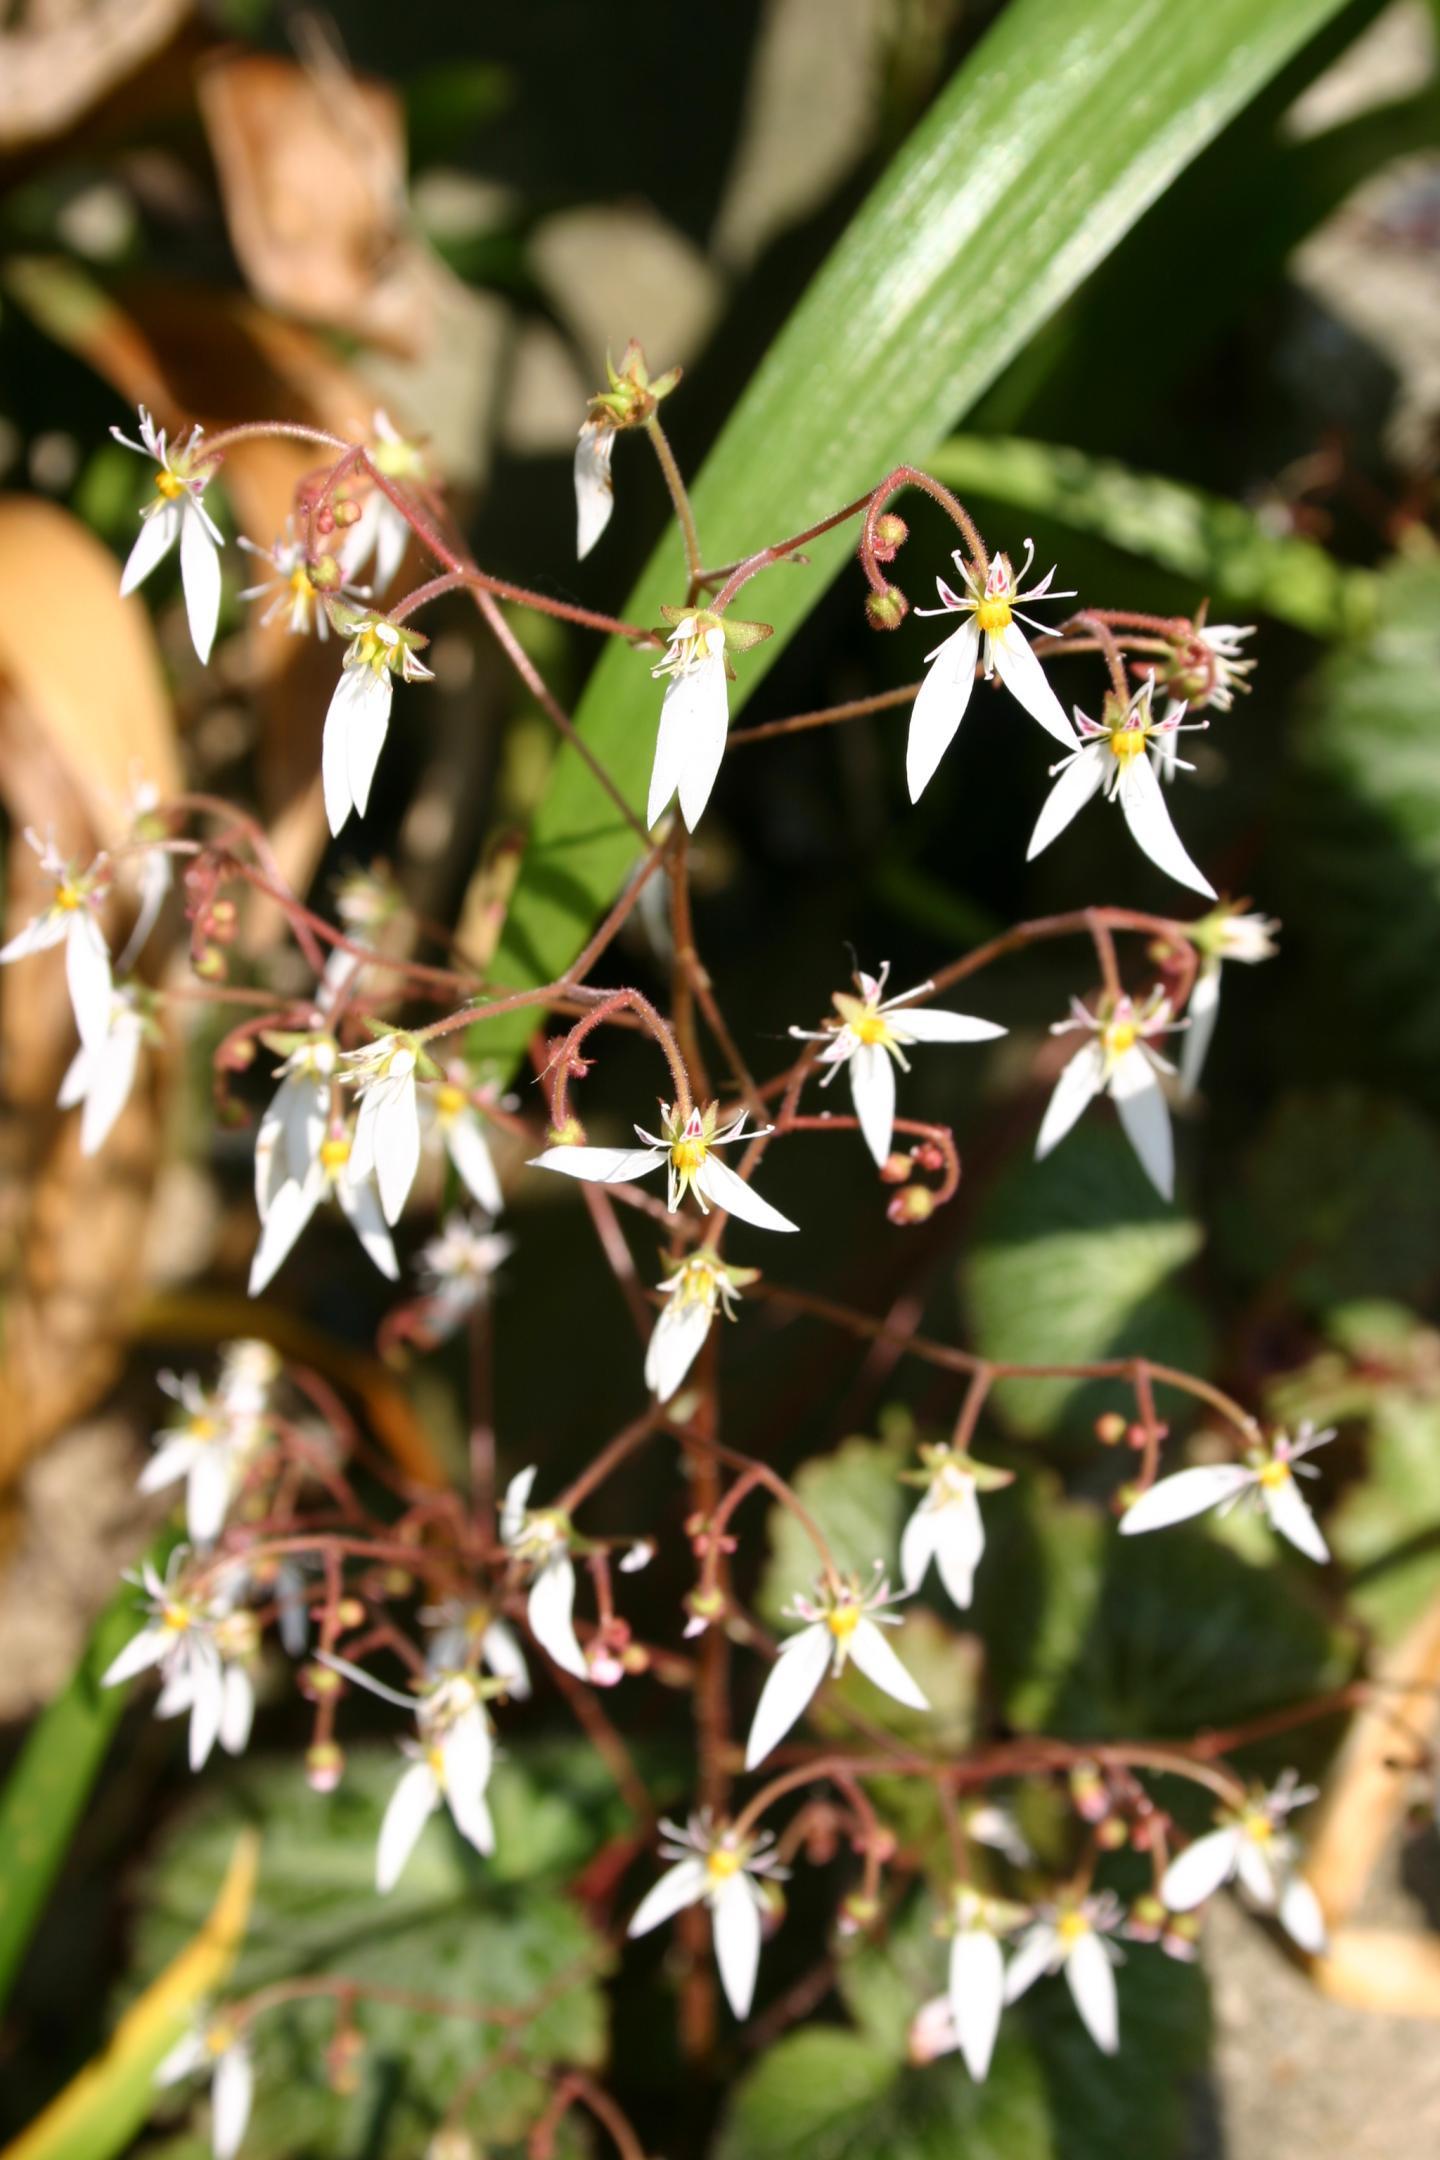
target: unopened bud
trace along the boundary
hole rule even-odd
[[[1094,1765],[1081,1763],[1073,1767],[1069,1775],[1069,1785],[1072,1802],[1082,1819],[1092,1824],[1101,1822],[1110,1814],[1110,1798],[1102,1777]]]
[[[317,1662],[311,1662],[300,1670],[297,1681],[300,1691],[311,1701],[333,1698],[341,1692],[343,1685],[342,1677],[330,1668]]]
[[[1120,1413],[1110,1411],[1096,1418],[1094,1426],[1094,1436],[1099,1443],[1108,1447],[1116,1446],[1124,1439],[1126,1432],[1126,1421]]]
[[[336,1790],[343,1776],[345,1765],[344,1751],[336,1742],[326,1742],[313,1745],[307,1750],[304,1761],[306,1779],[312,1790],[323,1795]]]
[[[893,631],[901,626],[909,611],[909,602],[899,587],[887,586],[882,592],[872,591],[867,594],[865,605],[867,618],[872,628],[881,631]]]
[[[1126,1823],[1120,1816],[1111,1814],[1096,1827],[1096,1840],[1102,1850],[1117,1851],[1124,1848],[1129,1841],[1129,1831]]]
[[[929,1173],[935,1174],[941,1172],[945,1165],[944,1153],[934,1142],[921,1142],[914,1150],[913,1159],[917,1167]]]
[[[223,951],[218,945],[207,943],[192,957],[192,966],[195,973],[205,981],[224,981],[227,974],[227,962]]]
[[[569,1116],[561,1126],[551,1127],[547,1135],[548,1143],[553,1146],[572,1146],[584,1144],[584,1129],[577,1117]]]
[[[619,1661],[625,1673],[630,1676],[641,1675],[649,1670],[651,1661],[649,1652],[641,1644],[629,1643],[621,1652]]]
[[[326,553],[321,555],[309,565],[308,574],[312,584],[318,592],[334,592],[342,584],[343,574],[339,560],[332,554]]]
[[[842,1902],[837,1918],[840,1934],[850,1936],[864,1932],[873,1927],[880,1915],[880,1906],[878,1900],[855,1891]]]
[[[329,524],[325,529],[329,530],[336,526],[347,528],[357,523],[362,514],[361,504],[349,499],[336,503]]]
[[[708,1591],[697,1588],[685,1599],[685,1608],[691,1617],[708,1623],[721,1617],[725,1609],[725,1595],[717,1590]]]
[[[873,538],[873,554],[877,560],[887,563],[893,561],[900,548],[908,538],[908,526],[902,517],[887,511],[876,520]]]
[[[361,1600],[351,1595],[339,1600],[336,1610],[336,1620],[339,1627],[344,1630],[353,1630],[362,1624],[365,1618],[366,1608]]]
[[[897,1193],[887,1205],[886,1214],[891,1223],[901,1227],[914,1226],[927,1221],[934,1212],[935,1195],[928,1187],[912,1184]]]
[[[882,1181],[888,1184],[899,1185],[905,1183],[911,1175],[912,1163],[908,1156],[898,1153],[892,1153],[880,1168],[879,1174]]]

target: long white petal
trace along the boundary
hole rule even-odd
[[[1220,962],[1207,962],[1201,967],[1186,1008],[1186,1017],[1189,1023],[1182,1040],[1179,1064],[1182,1093],[1192,1095],[1197,1088],[1218,1018],[1222,969]]]
[[[1262,1501],[1273,1528],[1306,1556],[1320,1563],[1326,1563],[1330,1557],[1328,1546],[1293,1476],[1274,1486],[1261,1486]]]
[[[1037,1160],[1044,1159],[1069,1132],[1103,1086],[1105,1074],[1104,1052],[1098,1041],[1088,1041],[1080,1048],[1064,1067],[1053,1091],[1037,1136],[1035,1154]]]
[[[253,2063],[248,2049],[242,2041],[225,2050],[217,2062],[212,2087],[212,2144],[214,2160],[233,2160],[244,2138],[252,2108],[254,2085]]]
[[[823,1622],[808,1626],[786,1642],[761,1692],[747,1743],[745,1769],[752,1770],[774,1750],[805,1710],[825,1678],[830,1661],[832,1637]]]
[[[848,1061],[852,1099],[862,1136],[876,1164],[883,1167],[891,1152],[896,1095],[895,1067],[890,1055],[881,1045],[861,1043]]]
[[[165,1654],[172,1639],[164,1628],[146,1626],[115,1657],[102,1676],[101,1685],[107,1687],[121,1684],[156,1665]]]
[[[223,1689],[219,1736],[221,1747],[232,1756],[242,1755],[248,1743],[253,1725],[254,1707],[254,1689],[248,1673],[242,1666],[233,1664],[226,1667],[223,1677]]]
[[[532,1691],[528,1667],[521,1646],[510,1628],[504,1621],[492,1620],[485,1630],[482,1639],[482,1658],[492,1675],[503,1682],[509,1697],[518,1701],[528,1699]]]
[[[91,1084],[91,1054],[82,1044],[68,1065],[57,1092],[56,1103],[59,1109],[71,1109],[86,1101]],[[82,1152],[90,1152],[82,1147]]]
[[[658,1149],[621,1149],[586,1146],[557,1146],[545,1150],[539,1157],[531,1159],[528,1166],[555,1171],[581,1180],[606,1184],[628,1183],[645,1176],[665,1162],[665,1153]]]
[[[1105,2053],[1112,2055],[1118,2051],[1119,2043],[1117,1991],[1113,1967],[1103,1939],[1092,1932],[1081,1937],[1067,1957],[1065,1964],[1066,1979],[1077,2010],[1096,2045]]]
[[[220,555],[197,505],[188,502],[181,505],[181,532],[180,549],[182,584],[192,643],[202,664],[208,663],[217,627],[221,595]]]
[[[414,1074],[392,1085],[388,1081],[362,1095],[352,1162],[356,1174],[362,1174],[365,1153],[372,1159],[385,1222],[394,1225],[400,1218],[420,1164],[421,1138]]]
[[[204,1547],[214,1542],[223,1526],[232,1493],[232,1469],[228,1451],[221,1443],[201,1443],[196,1453],[188,1476],[186,1497],[187,1527],[192,1544]]]
[[[411,537],[411,529],[403,514],[377,490],[376,495],[378,505],[375,532],[375,566],[374,581],[376,590],[382,593],[389,589],[400,569]]]
[[[907,1007],[891,1015],[895,1031],[902,1041],[910,1040],[919,1043],[970,1043],[996,1039],[1007,1033],[1004,1027],[984,1019],[946,1009],[925,1007],[912,1009]]]
[[[711,1901],[714,1947],[722,1985],[734,2016],[743,2022],[748,2016],[753,1999],[761,1945],[761,1913],[753,1885],[742,1871],[728,1878]]]
[[[991,2060],[1005,1996],[1004,1958],[998,1939],[986,1929],[971,1929],[958,1932],[952,1942],[949,1966],[948,1994],[960,2047],[972,2077],[978,2082],[985,2080]]]
[[[1033,860],[1051,844],[1102,787],[1105,777],[1105,754],[1102,746],[1086,747],[1062,768],[1041,808],[1027,848],[1027,860]]]
[[[1254,1482],[1254,1473],[1243,1465],[1231,1464],[1190,1468],[1157,1481],[1131,1505],[1119,1522],[1120,1534],[1131,1535],[1165,1528],[1217,1507]]]
[[[1323,1955],[1327,1947],[1327,1932],[1324,1914],[1313,1888],[1303,1877],[1296,1875],[1291,1878],[1281,1895],[1278,1916],[1281,1924],[1301,1949],[1312,1955]]]
[[[534,1638],[561,1669],[582,1680],[588,1678],[588,1669],[583,1652],[575,1635],[572,1618],[576,1587],[574,1565],[567,1553],[562,1553],[546,1562],[535,1577],[527,1603],[527,1616]]]
[[[647,1347],[644,1371],[646,1385],[661,1403],[667,1402],[678,1390],[709,1333],[714,1315],[704,1301],[694,1301],[681,1306],[667,1305],[656,1322]]]
[[[674,710],[674,725],[680,732],[677,772],[677,789],[684,823],[692,833],[700,822],[722,761],[728,732],[728,695],[723,655],[717,654],[705,659],[685,675],[672,680],[663,703]]]
[[[935,1554],[938,1571],[948,1595],[959,1610],[967,1609],[972,1601],[974,1576],[984,1550],[985,1539],[981,1511],[973,1486],[968,1486],[963,1494],[948,1500],[937,1512]]]
[[[95,1155],[103,1146],[125,1106],[133,1086],[139,1058],[141,1031],[138,1023],[126,1017],[110,1031],[105,1043],[86,1053],[90,1076],[81,1123],[81,1151],[86,1157]]]
[[[190,1769],[197,1773],[205,1766],[218,1738],[224,1704],[224,1675],[218,1654],[208,1646],[203,1650],[197,1645],[192,1661],[192,1688],[188,1746]]]
[[[327,711],[322,751],[322,775],[327,816],[332,834],[339,832],[352,810],[363,815],[368,803],[370,788],[388,727],[394,685],[388,670],[378,675],[370,667],[362,665],[343,668]]]
[[[881,1629],[867,1618],[861,1618],[849,1640],[848,1655],[860,1671],[877,1687],[904,1706],[923,1711],[931,1707],[927,1698],[904,1666]]]
[[[65,952],[67,984],[79,1035],[85,1047],[103,1056],[109,1032],[114,996],[110,959],[103,935],[89,908],[84,906],[73,913],[65,937]]]
[[[323,1177],[317,1170],[302,1182],[292,1179],[285,1181],[274,1194],[264,1219],[248,1282],[248,1294],[255,1297],[266,1287],[280,1267],[312,1216],[323,1188]]]
[[[981,636],[971,616],[933,654],[911,712],[906,753],[907,784],[912,802],[918,801],[963,720],[973,690]]]
[[[1006,2004],[1014,2003],[1050,1967],[1057,1945],[1054,1929],[1043,1923],[1028,1930],[1021,1939],[1011,1956],[1006,1969],[1004,1999]]]
[[[503,1195],[488,1144],[477,1115],[463,1110],[448,1125],[445,1136],[447,1151],[462,1182],[481,1207],[492,1217],[503,1210]]]
[[[902,1534],[900,1546],[900,1571],[906,1593],[913,1594],[919,1589],[935,1553],[938,1524],[938,1512],[927,1493],[908,1518]]]
[[[1161,1196],[1168,1201],[1173,1197],[1174,1171],[1173,1138],[1168,1108],[1156,1072],[1138,1044],[1119,1059],[1108,1084],[1123,1128],[1144,1171]]]
[[[1238,1827],[1220,1828],[1194,1841],[1172,1860],[1162,1880],[1159,1891],[1160,1900],[1172,1912],[1188,1912],[1204,1902],[1236,1871],[1242,1837]]]
[[[1210,898],[1215,898],[1214,888],[1191,859],[1174,826],[1161,783],[1147,755],[1143,751],[1129,760],[1119,784],[1119,801],[1127,823],[1136,843],[1155,865],[1180,884]]]
[[[663,1873],[643,1898],[631,1919],[626,1933],[632,1938],[640,1937],[667,1921],[680,1911],[699,1902],[706,1894],[709,1879],[705,1861],[700,1858],[688,1858],[678,1862]]]
[[[575,452],[573,472],[577,519],[577,558],[583,560],[595,546],[609,523],[614,507],[614,495],[611,465],[616,430],[598,421],[589,421],[580,430]]]
[[[399,1267],[375,1185],[372,1180],[341,1177],[336,1183],[336,1197],[367,1256],[380,1272],[392,1281],[399,1278]]]
[[[153,2081],[157,2086],[166,2087],[190,2075],[210,2060],[203,2033],[192,2029],[184,2034],[176,2044],[162,2059],[153,2076]]]
[[[417,1761],[407,1769],[396,1786],[383,1818],[377,1850],[376,1886],[379,1893],[386,1894],[394,1887],[404,1869],[425,1824],[440,1803],[440,1793],[434,1776],[426,1763]]]
[[[518,1472],[510,1479],[503,1499],[501,1513],[501,1536],[504,1543],[513,1544],[520,1535],[531,1492],[538,1474],[538,1466],[530,1465]]]
[[[1279,1888],[1269,1854],[1263,1845],[1248,1837],[1241,1837],[1236,1845],[1236,1873],[1243,1888],[1254,1905],[1264,1912],[1273,1912],[1277,1904]]]
[[[162,509],[142,520],[140,530],[123,570],[120,588],[121,596],[127,597],[147,578],[169,551],[179,536],[181,521],[178,507],[167,503]]]
[[[189,1477],[202,1444],[181,1435],[163,1443],[142,1470],[136,1482],[137,1490],[147,1495],[162,1490],[168,1485]]]
[[[63,911],[46,909],[27,923],[0,948],[0,963],[8,963],[53,948],[66,938],[70,925],[70,917]]]
[[[999,635],[989,640],[990,652],[996,673],[1018,703],[1053,736],[1068,747],[1075,747],[1077,742],[1075,731],[1028,642],[1013,620]]]
[[[696,1187],[718,1208],[754,1227],[779,1232],[795,1232],[799,1227],[762,1198],[743,1180],[712,1152],[707,1155],[695,1179]]]

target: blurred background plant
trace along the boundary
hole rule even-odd
[[[524,842],[575,795],[545,719],[455,601],[436,613],[424,724],[396,726],[370,817],[329,841],[316,773],[335,655],[256,624],[228,591],[215,665],[198,668],[173,583],[150,612],[116,594],[142,482],[107,430],[143,401],[165,421],[297,418],[358,438],[379,406],[425,440],[476,556],[498,575],[622,613],[668,508],[657,474],[632,457],[604,546],[574,569],[570,457],[583,404],[628,336],[687,373],[665,422],[692,472],[873,187],[959,82],[994,66],[1017,172],[1029,157],[1084,243],[940,296],[922,348],[860,352],[813,310],[800,360],[858,415],[895,423],[1001,538],[1029,533],[1088,599],[1259,624],[1256,690],[1198,746],[1186,839],[1221,887],[1284,919],[1281,959],[1228,985],[1201,1116],[1184,1122],[1177,1204],[1160,1203],[1101,1121],[1034,1167],[1045,1027],[1075,988],[1073,953],[1043,948],[986,987],[1012,1038],[997,1058],[915,1073],[913,1113],[952,1121],[966,1161],[960,1198],[919,1231],[856,1234],[852,1199],[803,1150],[778,1164],[778,1199],[805,1223],[815,1287],[1004,1360],[1147,1354],[1206,1372],[1256,1409],[1340,1424],[1327,1527],[1341,1567],[1318,1579],[1236,1525],[1122,1549],[1106,1524],[1114,1467],[1089,1444],[1105,1391],[1038,1382],[996,1393],[983,1426],[990,1455],[1025,1478],[1002,1498],[973,1631],[930,1620],[955,1746],[982,1725],[1087,1738],[1220,1727],[1372,1671],[1440,1676],[1440,572],[1433,539],[1440,296],[1440,113],[1435,14],[1423,4],[1258,5],[1212,50],[1179,0],[1120,10],[1079,0],[741,0],[705,31],[678,5],[630,19],[571,0],[510,10],[349,0],[328,16],[254,0],[22,0],[0,24],[0,740],[7,924],[38,901],[23,824],[113,840],[133,773],[253,806],[287,878],[323,909],[368,871],[505,981],[602,910],[609,891],[539,881]],[[1383,1722],[1332,1720],[1249,1765],[1329,1771],[1316,1879],[1347,1921],[1320,1996],[1254,1930],[1219,1921],[1214,2039],[1198,1973],[1120,1978],[1131,2048],[1112,2065],[1037,1997],[978,2095],[955,2065],[904,2068],[907,2018],[936,1980],[923,1916],[813,1970],[796,1923],[773,1946],[774,2002],[706,2080],[687,2079],[655,2014],[665,1976],[645,1957],[602,1992],[626,1815],[588,1749],[532,1705],[496,1778],[501,1860],[482,1872],[436,1852],[383,1910],[368,1892],[378,1789],[390,1751],[359,1748],[333,1802],[302,1784],[303,1710],[277,1688],[249,1767],[189,1784],[170,1728],[97,1697],[82,1651],[99,1609],[164,1517],[133,1493],[162,1365],[259,1329],[328,1378],[409,1475],[448,1475],[464,1459],[464,1359],[378,1360],[381,1286],[326,1226],[283,1307],[247,1308],[250,1131],[213,1105],[208,1025],[171,1045],[104,1152],[86,1160],[53,1098],[74,1043],[59,979],[6,979],[0,1004],[6,1287],[0,1408],[0,1713],[12,1734],[60,1698],[0,1815],[0,1974],[11,1983],[0,2127],[16,2135],[201,1926],[243,1823],[265,1832],[240,1985],[296,1968],[445,1976],[447,1989],[513,2005],[589,1957],[595,1972],[544,2013],[524,2059],[481,2083],[470,2132],[488,2151],[520,2150],[548,2064],[603,2070],[655,2150],[747,2160],[979,2153],[1420,2154],[1440,2117],[1440,2076],[1422,2019],[1440,2015],[1433,1831],[1405,1824],[1429,1787]],[[848,974],[847,940],[905,984],[1013,921],[1100,899],[1152,906],[1163,884],[1100,817],[1024,868],[1031,795],[1015,730],[979,731],[910,810],[898,712],[727,759],[695,860],[700,947],[757,1057]],[[611,1355],[617,1293],[567,1207],[524,1184],[496,1320],[500,1443],[557,1484],[635,1409],[638,1375]],[[754,1314],[729,1360],[730,1415],[835,1532],[954,1404],[893,1362]],[[247,2153],[417,2153],[489,2042],[395,2012],[366,2028],[364,2065],[327,2074],[324,2020],[277,2019]],[[770,572],[765,607],[784,630],[748,717],[758,721],[913,681],[922,632],[878,638],[820,550],[813,568]],[[225,500],[246,533],[278,531],[312,452],[267,440],[226,460]],[[801,378],[708,471],[717,554],[763,481],[766,433],[803,424]],[[200,2152],[182,2114],[146,2133],[142,2094],[56,2152]],[[580,715],[639,771],[649,710],[614,689],[614,653],[597,668]],[[284,920],[258,899],[235,922],[231,975],[287,987]],[[593,647],[553,619],[514,618],[530,652],[573,706]],[[657,1790],[683,1798],[687,1740],[659,1694],[641,1719]],[[677,1481],[656,1465],[631,1473],[623,1524],[679,1515]],[[918,497],[903,565],[914,600],[950,538]],[[1063,99],[1088,37],[1117,46],[1079,120]],[[661,973],[663,923],[640,911],[623,950],[641,984]],[[671,1564],[636,1592],[665,1634],[686,1582]],[[1119,196],[1094,166],[1175,142]],[[649,1067],[611,1047],[614,1099],[648,1097]],[[940,133],[933,166],[963,204],[967,145]],[[932,198],[913,255],[964,253]],[[565,1273],[568,1350],[554,1356],[547,1286]],[[756,1591],[771,1620],[793,1568]]]

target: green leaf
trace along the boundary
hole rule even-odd
[[[1197,1303],[1169,1279],[1202,1247],[1201,1227],[1158,1198],[1120,1132],[1099,1123],[1094,1111],[1051,1158],[1018,1165],[998,1183],[981,1214],[961,1285],[975,1347],[983,1356],[1002,1362],[1078,1363],[1139,1353],[1201,1373],[1209,1357],[1206,1324]],[[1100,1410],[1121,1402],[1114,1383],[1025,1380],[1001,1382],[992,1398],[997,1411],[1018,1434],[1029,1439],[1047,1433],[1062,1421],[1077,1430]]]
[[[1368,629],[1377,607],[1375,574],[1346,567],[1310,540],[1275,535],[1246,507],[1177,481],[1138,472],[1079,450],[1019,439],[958,437],[945,444],[930,460],[930,470],[966,497],[973,495],[1014,510],[1027,531],[1044,520],[1093,536],[1170,570],[1213,599],[1215,619],[1266,614],[1327,640]]]
[[[924,459],[997,373],[1206,142],[1338,8],[1338,0],[1212,0],[1204,7],[1177,8],[1171,0],[1011,0],[897,155],[822,268],[734,412],[694,489],[694,506],[708,559],[718,564],[803,527],[862,492],[901,459]],[[507,919],[495,973],[505,984],[541,984],[564,969],[636,856],[636,842],[576,752],[558,756]],[[632,803],[643,803],[659,707],[644,656],[612,644],[597,666],[577,717],[583,737]],[[809,568],[777,568],[746,591],[744,610],[773,622],[776,636],[741,660],[731,706],[747,697],[845,561],[855,534],[845,528],[812,544]],[[630,621],[653,622],[660,603],[685,596],[678,537],[663,542],[622,612]],[[523,1018],[476,1029],[477,1050],[517,1049],[525,1037]]]

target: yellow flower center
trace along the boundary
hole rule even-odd
[[[870,1046],[884,1046],[892,1040],[891,1029],[885,1017],[877,1012],[863,1013],[849,1022],[851,1030],[861,1043]]]
[[[1062,1915],[1057,1923],[1057,1932],[1062,1943],[1068,1946],[1074,1945],[1091,1931],[1091,1923],[1083,1913],[1078,1911],[1071,1911]]]
[[[382,626],[366,626],[357,633],[356,655],[355,664],[368,667],[377,675],[384,674],[400,656],[400,642],[393,636],[388,640],[381,635]]]
[[[671,1144],[670,1159],[675,1170],[683,1177],[692,1177],[704,1163],[708,1152],[708,1145],[702,1137],[693,1136],[679,1138]]]
[[[853,1604],[843,1604],[830,1611],[826,1616],[826,1623],[833,1636],[840,1642],[848,1641],[855,1631],[862,1616],[860,1606]]]
[[[1012,609],[1009,600],[1000,596],[987,596],[980,601],[975,610],[975,618],[978,628],[987,635],[996,636],[1008,628],[1012,620]]]
[[[425,1750],[425,1761],[438,1786],[444,1787],[444,1760],[442,1750],[437,1746],[432,1745]]]
[[[74,911],[82,905],[84,894],[77,885],[67,880],[58,885],[55,893],[53,905],[58,909],[64,911]]]
[[[468,1101],[467,1090],[453,1083],[445,1083],[437,1088],[435,1097],[437,1112],[443,1122],[449,1123],[466,1108]]]
[[[159,496],[168,501],[173,501],[186,492],[183,481],[166,469],[162,469],[155,475],[154,484]]]
[[[1262,1488],[1273,1490],[1283,1487],[1291,1479],[1292,1473],[1289,1465],[1283,1461],[1273,1460],[1263,1465],[1258,1474],[1258,1482]]]
[[[1105,1029],[1103,1037],[1104,1048],[1111,1058],[1120,1058],[1134,1047],[1139,1037],[1139,1029],[1134,1022],[1126,1021],[1113,1024]]]
[[[185,1632],[191,1626],[192,1616],[188,1607],[178,1602],[166,1603],[162,1616],[162,1623],[166,1629],[177,1634]]]
[[[219,1429],[216,1419],[204,1414],[193,1416],[187,1423],[187,1436],[197,1441],[206,1442],[212,1441],[217,1437]]]
[[[289,588],[296,599],[312,600],[316,595],[316,587],[305,564],[300,564],[290,575],[288,580]]]
[[[319,1152],[320,1162],[327,1173],[333,1175],[339,1172],[349,1160],[351,1149],[351,1142],[345,1137],[331,1137],[322,1142]]]
[[[711,1880],[718,1883],[730,1879],[740,1870],[741,1860],[738,1852],[725,1848],[716,1848],[706,1858],[706,1869]]]
[[[1240,1820],[1240,1828],[1247,1839],[1258,1844],[1266,1844],[1273,1836],[1275,1827],[1269,1815],[1259,1808],[1246,1811]]]
[[[1108,745],[1111,753],[1121,764],[1126,764],[1144,749],[1147,738],[1147,729],[1131,726],[1121,726],[1110,731]]]

